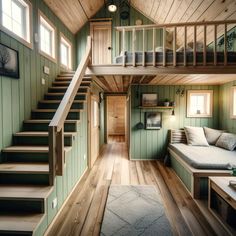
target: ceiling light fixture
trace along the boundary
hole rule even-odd
[[[114,3],[114,1],[110,1],[109,5],[108,6],[108,11],[111,12],[116,12],[117,8],[117,7]]]

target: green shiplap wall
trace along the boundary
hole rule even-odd
[[[21,130],[23,120],[30,118],[31,110],[37,106],[37,103],[47,91],[52,82],[59,73],[61,69],[58,57],[57,59],[57,63],[55,63],[42,56],[38,52],[38,43],[33,43],[33,50],[27,47],[4,32],[0,31],[0,43],[4,44],[18,51],[19,55],[20,78],[19,80],[7,77],[0,76],[0,150],[5,147],[11,145],[12,139],[12,134],[20,130]],[[75,37],[51,11],[43,1],[31,0],[32,6],[33,33],[38,33],[38,10],[39,8],[55,26],[57,29],[56,35],[57,45],[57,58],[59,55],[59,43],[60,39],[59,34],[61,32],[72,42],[73,48],[73,68],[75,64],[75,47],[76,49]],[[46,66],[50,68],[50,75],[43,74],[43,66]],[[41,78],[45,79],[46,83],[45,85],[41,85]]]
[[[163,158],[166,152],[167,141],[167,134],[169,129],[175,129],[182,128],[185,126],[205,126],[214,128],[218,128],[219,124],[218,116],[219,112],[219,86],[151,86],[147,85],[143,86],[133,85],[131,88],[131,122],[130,126],[131,132],[130,139],[131,137],[130,150],[130,158],[135,160],[136,159],[150,160]],[[167,97],[172,101],[176,101],[175,114],[175,120],[171,120],[171,110],[162,113],[162,128],[159,130],[144,130],[146,129],[138,130],[135,125],[140,121],[140,109],[138,108],[140,104],[140,100],[138,94],[147,93],[157,93],[159,102],[163,102]],[[214,95],[213,118],[186,118],[186,92],[184,98],[176,94],[177,89],[185,89],[185,91],[192,89],[212,89]],[[145,111],[158,111],[154,109],[150,110],[146,110],[142,109],[141,120],[144,124]]]
[[[119,10],[117,12],[113,13],[108,12],[106,8],[103,7],[93,18],[112,18],[112,59],[113,59],[120,54],[121,48],[120,44],[121,40],[120,37],[122,36],[113,28],[117,26],[131,25],[135,25],[135,21],[138,19],[142,19],[143,25],[152,24],[154,23],[148,19],[135,9],[131,7],[130,10],[130,19],[125,21],[120,19]],[[77,63],[79,63],[85,51],[86,44],[87,40],[87,36],[90,35],[90,28],[88,22],[77,34],[76,38],[77,42]],[[146,44],[145,46],[146,50],[152,50],[152,41],[153,37],[151,31],[146,32]],[[142,44],[143,46],[142,37],[142,32],[137,32],[136,37],[136,44],[137,46],[136,51],[142,50]],[[126,33],[126,51],[131,50],[132,40],[131,33]],[[162,45],[162,39],[161,32],[159,29],[156,33],[157,45]],[[115,0],[116,4],[119,5],[119,1]]]
[[[102,147],[105,142],[105,109],[105,100],[103,99],[99,104],[99,127],[100,125],[99,134],[99,144],[100,148]],[[103,93],[104,91],[94,83],[92,83],[91,89],[91,93],[96,96],[99,97],[99,93],[101,92]]]
[[[236,86],[236,80],[233,82],[227,83],[223,85],[220,86],[219,91],[219,105],[220,103],[219,116],[220,128],[228,131],[229,132],[236,133],[236,120],[230,118],[230,108],[231,100],[230,102],[231,96],[231,88],[232,86]]]

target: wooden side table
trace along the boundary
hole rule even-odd
[[[233,177],[209,177],[209,187],[208,204],[208,208],[210,211],[223,226],[230,235],[236,235],[236,188],[229,186],[229,181],[232,180],[236,181],[236,177],[231,176]]]

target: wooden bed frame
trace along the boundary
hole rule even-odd
[[[197,169],[192,167],[187,163],[175,152],[170,148],[168,148],[171,160],[171,165],[174,170],[181,181],[190,193],[192,197],[198,199],[207,197],[208,191],[208,177],[211,176],[230,176],[231,171],[229,170],[225,170],[203,169]],[[182,129],[178,130],[170,130],[169,132],[170,143],[186,143],[186,138],[185,131]]]

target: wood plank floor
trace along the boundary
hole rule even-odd
[[[109,145],[110,143],[114,143],[125,142],[125,135],[109,135],[108,137],[108,141]]]
[[[99,235],[108,189],[110,184],[135,185],[154,185],[160,191],[162,195],[167,216],[170,221],[174,235],[202,235],[227,235],[221,226],[215,221],[206,208],[204,202],[195,202],[170,168],[164,167],[160,162],[154,161],[129,161],[125,143],[112,143],[106,145],[102,148],[100,156],[91,170],[86,173],[49,231],[46,235],[64,235],[62,236],[71,235]],[[204,209],[202,212],[200,209]]]

